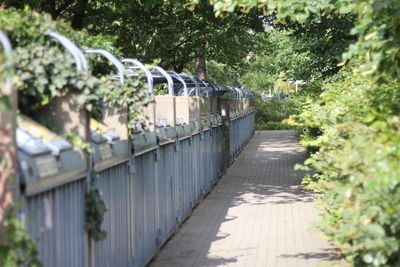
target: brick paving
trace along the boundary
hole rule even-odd
[[[318,212],[315,208],[312,194],[300,185],[304,172],[294,170],[294,165],[304,160],[304,150],[298,143],[294,131],[262,131],[257,133],[212,191],[194,211],[190,218],[183,224],[178,232],[162,249],[159,255],[149,266],[154,267],[198,267],[202,266],[279,267],[294,267],[323,266],[334,260],[334,251],[331,245],[321,237],[321,233],[312,229]]]

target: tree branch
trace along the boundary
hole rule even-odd
[[[54,14],[55,18],[57,18],[63,13],[73,4],[77,1],[75,0],[68,0],[70,1],[65,1],[59,8],[55,9]]]

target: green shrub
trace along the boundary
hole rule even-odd
[[[260,98],[255,100],[255,118],[256,130],[276,130],[293,129],[295,128],[282,122],[286,119],[291,115],[296,113],[297,111],[291,99],[280,100],[276,98],[272,98],[263,102]]]
[[[137,118],[143,109],[143,105],[148,102],[148,96],[144,86],[138,79],[127,79],[123,87],[114,76],[110,76],[110,63],[92,56],[90,71],[76,70],[74,58],[56,41],[46,35],[52,32],[60,32],[69,38],[79,46],[85,44],[98,46],[92,48],[104,48],[114,53],[118,53],[118,49],[113,48],[110,44],[113,39],[108,36],[88,36],[86,32],[76,32],[61,21],[54,22],[49,15],[36,13],[28,9],[23,10],[5,9],[0,8],[0,29],[4,31],[12,42],[14,50],[11,58],[13,62],[13,82],[18,92],[18,111],[44,123],[43,119],[37,116],[37,111],[45,107],[58,98],[65,96],[70,92],[74,92],[80,107],[97,114],[101,111],[104,103],[109,103],[122,106],[129,106],[128,117],[128,128],[133,129]],[[33,240],[26,232],[24,222],[14,218],[19,206],[9,207],[8,215],[4,223],[5,234],[0,245],[0,266],[17,266],[24,264],[31,266],[42,266],[37,258],[38,253]],[[102,221],[106,208],[100,192],[92,183],[85,200],[86,229],[96,241],[106,237],[106,233],[100,229]],[[0,94],[0,108],[9,108],[8,99]],[[0,71],[1,82],[5,74]],[[0,61],[4,61],[4,56],[1,52]],[[51,125],[46,125],[53,130],[58,130]],[[76,140],[75,145],[78,143],[83,144],[81,140]],[[105,73],[99,71],[109,68]],[[5,70],[3,65],[0,70]],[[72,133],[66,133],[69,137]]]
[[[296,130],[296,127],[280,122],[276,122],[270,121],[272,122],[260,123],[256,125],[256,129],[257,131],[266,130]]]
[[[317,147],[317,151],[304,164],[316,170],[315,180],[308,179],[309,187],[321,193],[320,198],[321,204],[325,210],[320,227],[345,255],[345,260],[355,266],[400,266],[400,260],[400,145],[400,104],[400,87],[396,82],[384,81],[378,89],[369,79],[352,72],[350,66],[324,85],[324,90],[318,101],[304,105],[304,111],[299,115],[292,116],[291,123],[297,126],[320,129],[320,135],[303,141],[306,145]]]
[[[257,98],[255,100],[255,122],[257,130],[296,130],[300,132],[305,136],[308,134],[314,137],[318,135],[319,133],[318,127],[296,127],[288,123],[290,116],[298,114],[303,110],[303,106],[306,106],[318,98],[319,94],[321,93],[320,84],[316,82],[305,85],[303,90],[295,94],[294,93],[283,99],[273,98],[264,101]]]
[[[74,59],[70,53],[56,41],[46,35],[52,32],[59,32],[65,35],[79,46],[92,45],[98,46],[92,48],[105,48],[109,51],[119,54],[119,50],[112,46],[112,38],[108,36],[89,36],[85,31],[77,32],[61,21],[54,22],[48,14],[42,14],[28,10],[0,9],[0,27],[9,37],[15,50],[13,56],[15,72],[14,82],[18,91],[19,110],[24,113],[46,124],[46,120],[36,116],[38,110],[46,106],[57,98],[64,96],[70,92],[74,92],[77,96],[78,104],[90,111],[99,111],[105,102],[122,105],[130,105],[128,126],[132,129],[138,116],[143,110],[143,106],[148,100],[144,85],[137,79],[126,79],[125,85],[121,86],[114,76],[108,76],[108,73],[114,73],[113,67],[96,56],[91,56],[89,61],[90,71],[77,71]],[[57,130],[50,125],[46,125],[52,129]]]

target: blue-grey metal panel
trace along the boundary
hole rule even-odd
[[[150,152],[143,155],[142,166],[139,165],[139,169],[142,168],[142,172],[144,180],[143,182],[145,218],[144,230],[145,230],[144,236],[145,240],[145,254],[146,262],[151,259],[157,248],[157,242],[158,230],[156,227],[156,202],[155,193],[155,161],[155,157],[154,152]]]
[[[228,149],[226,148],[225,147],[225,138],[223,126],[222,124],[218,129],[219,129],[220,147],[219,145],[220,152],[219,150],[220,158],[220,174],[224,173],[225,172],[224,159],[224,150]]]
[[[237,118],[236,121],[235,128],[236,140],[235,153],[235,157],[236,159],[238,155],[240,150],[241,145],[241,141],[240,139],[241,137],[240,132],[241,118]]]
[[[174,144],[168,144],[159,148],[159,154],[157,164],[158,168],[157,179],[158,183],[159,199],[159,203],[160,203],[158,212],[159,216],[161,236],[161,242],[165,240],[172,232],[175,228],[177,223],[175,205],[175,197],[176,193],[175,186],[175,149]]]
[[[158,230],[156,227],[157,222],[156,217],[155,180],[155,152],[152,151],[135,158],[135,173],[131,177],[132,180],[130,189],[131,191],[132,223],[131,228],[133,239],[132,250],[133,262],[134,266],[142,266],[150,260],[156,251],[157,245]]]
[[[166,157],[166,153],[168,156],[168,152],[166,150],[166,146],[161,146],[157,151],[157,159],[155,181],[156,187],[156,191],[158,195],[158,202],[156,207],[157,223],[158,234],[157,237],[157,243],[160,244],[166,239],[175,224],[174,215],[172,211],[173,196],[172,195],[172,180],[173,174],[171,173],[172,167],[167,164]]]
[[[222,157],[223,145],[222,130],[222,125],[220,125],[216,128],[217,138],[217,174],[219,179],[222,174],[223,170],[222,163],[223,159]]]
[[[200,145],[200,176],[201,192],[202,196],[206,194],[208,191],[208,176],[209,170],[207,154],[208,155],[209,132],[209,130],[208,129],[207,131],[205,131],[201,132]]]
[[[170,204],[168,204],[172,202],[171,198],[171,194],[167,194],[172,190],[171,187],[172,185],[167,181],[167,177],[170,176],[166,173],[165,154],[165,149],[160,149],[159,146],[155,153],[155,183],[156,205],[156,218],[157,238],[156,242],[158,246],[162,244],[166,239],[169,233],[168,226],[168,221],[167,217],[170,213]]]
[[[212,153],[212,129],[209,129],[205,134],[205,155],[204,153],[205,166],[206,170],[205,171],[205,181],[206,185],[205,192],[208,193],[212,186],[213,182],[213,163],[212,158],[213,160]]]
[[[202,191],[203,197],[208,191],[208,169],[210,168],[208,165],[208,161],[207,157],[208,153],[208,148],[209,136],[208,129],[207,131],[203,131],[203,137],[201,140],[201,160],[202,166],[201,164],[202,174]]]
[[[177,161],[178,165],[177,182],[178,196],[181,214],[180,213],[182,221],[190,212],[192,207],[192,196],[191,187],[192,189],[191,183],[190,156],[190,150],[189,139],[180,140],[180,144],[178,154],[178,159]]]
[[[243,127],[244,117],[240,117],[238,118],[237,131],[238,138],[237,151],[236,157],[242,148],[244,142],[243,141]]]
[[[130,195],[129,188],[128,162],[123,163],[104,170],[99,173],[99,178],[97,181],[97,186],[103,193],[103,198],[107,205],[108,209],[104,216],[102,227],[107,233],[107,237],[105,240],[94,243],[94,266],[129,266],[131,260],[129,254],[130,230],[129,221],[130,217],[129,200]]]
[[[26,199],[26,214],[28,221],[28,231],[36,242],[39,253],[39,258],[45,266],[87,266],[88,258],[87,234],[84,228],[84,204],[85,192],[84,188],[85,180],[82,178],[73,182]]]
[[[191,142],[191,156],[192,180],[192,184],[193,200],[192,198],[193,205],[196,205],[200,199],[202,195],[202,175],[201,164],[202,160],[201,153],[201,142],[202,142],[200,133],[197,134],[192,136]]]
[[[132,208],[131,216],[132,220],[131,221],[132,245],[131,243],[132,250],[131,255],[133,256],[134,260],[133,259],[134,266],[140,266],[144,263],[145,259],[145,251],[144,228],[145,218],[143,188],[143,169],[138,166],[142,165],[142,156],[135,158],[135,173],[130,176],[131,180],[130,184],[131,200],[131,210]]]
[[[176,203],[177,196],[176,185],[176,175],[175,154],[175,144],[172,144],[165,146],[165,159],[167,168],[167,172],[169,175],[169,177],[167,177],[167,181],[171,184],[171,190],[169,193],[171,196],[171,216],[170,221],[171,219],[168,231],[173,231],[175,228],[178,222],[178,217]]]
[[[218,146],[219,148],[219,142],[218,127],[214,127],[212,130],[212,145],[211,149],[212,153],[211,157],[212,159],[212,180],[213,184],[217,181],[219,174],[219,169],[218,171],[219,163],[219,151]]]
[[[189,191],[190,189],[189,195],[190,199],[190,204],[192,208],[197,204],[196,193],[195,189],[196,183],[196,171],[195,167],[196,167],[193,157],[195,156],[195,148],[193,139],[192,135],[188,140],[189,150],[189,154],[187,163],[190,165],[188,165],[189,173],[189,177],[190,182],[189,184],[190,186]]]
[[[204,131],[203,131],[201,132],[200,133],[200,140],[199,144],[200,148],[199,159],[199,174],[200,172],[199,183],[200,193],[202,197],[205,193],[205,189],[206,185],[205,181],[206,171],[206,167],[204,159],[204,156],[206,152],[205,135]]]
[[[179,147],[179,141],[175,142],[173,152],[174,152],[172,157],[167,159],[168,160],[172,160],[173,169],[173,171],[174,169],[172,182],[173,186],[173,210],[175,215],[176,223],[177,224],[179,224],[183,219],[183,213],[181,208],[182,206],[182,198],[181,194],[182,190],[181,188],[182,186],[181,181],[179,175],[179,168],[180,166],[178,150],[180,150]]]
[[[211,172],[210,172],[212,167],[210,164],[210,150],[211,146],[210,145],[211,139],[210,132],[211,134],[211,129],[210,129],[205,132],[205,133],[204,143],[205,147],[203,158],[204,157],[205,170],[204,175],[205,189],[205,193],[208,193],[210,189],[211,185]]]
[[[234,159],[234,141],[235,143],[234,136],[234,126],[235,122],[234,121],[230,121],[229,126],[229,131],[228,129],[229,135],[229,145],[230,161],[231,163]]]

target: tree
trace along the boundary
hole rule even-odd
[[[77,29],[82,29],[84,20],[88,6],[88,0],[4,0],[0,1],[1,5],[8,7],[13,7],[18,9],[22,9],[26,6],[38,11],[43,11],[49,13],[55,20],[61,17],[68,17],[72,19],[72,26]]]
[[[227,11],[239,5],[247,9],[257,6],[262,6],[266,12],[275,11],[278,20],[291,27],[296,39],[304,35],[309,42],[317,42],[316,56],[321,55],[322,61],[333,67],[329,69],[320,68],[318,82],[308,84],[307,87],[316,85],[323,90],[316,101],[309,99],[304,103],[302,113],[289,119],[293,124],[302,127],[302,134],[307,134],[302,142],[318,153],[313,153],[305,162],[304,169],[314,171],[316,175],[306,177],[305,183],[310,183],[309,187],[319,192],[319,199],[324,210],[319,226],[343,253],[343,259],[352,266],[399,266],[400,252],[400,230],[398,216],[400,212],[400,170],[399,165],[400,159],[399,146],[400,140],[399,127],[400,71],[399,67],[400,55],[400,5],[398,0],[378,1],[342,1],[278,0],[262,1],[236,0],[218,0],[213,2],[218,11]],[[355,25],[347,24],[356,39],[355,43],[348,42],[348,49],[344,49],[344,66],[338,73],[330,53],[338,53],[345,47],[346,41],[332,49],[328,44],[332,40],[340,38],[335,32],[340,33],[342,27],[334,21],[328,22],[333,16],[353,20]],[[325,21],[326,26],[333,23],[331,31],[321,35],[316,31],[319,27],[304,28],[309,20]],[[294,21],[303,24],[293,25]]]
[[[235,64],[245,57],[252,45],[252,31],[263,31],[263,20],[258,11],[247,14],[236,12],[222,18],[215,17],[212,6],[204,1],[191,10],[184,7],[182,3],[173,3],[162,1],[154,1],[144,4],[133,1],[119,1],[118,7],[113,7],[109,5],[102,5],[97,9],[92,9],[93,15],[89,15],[87,27],[91,32],[113,32],[118,34],[118,45],[123,47],[125,54],[137,57],[145,62],[153,62],[180,72],[188,64],[193,64],[197,59],[199,69],[205,69],[205,59],[213,59],[226,64]]]
[[[349,15],[354,16],[354,26],[351,31],[357,38],[357,42],[353,45],[349,46],[349,50],[345,55],[345,60],[353,56],[359,56],[364,59],[364,63],[356,69],[366,75],[372,75],[378,84],[387,78],[399,80],[400,76],[400,69],[396,67],[400,62],[400,29],[398,26],[400,23],[400,6],[397,0],[379,1],[365,1],[335,0],[321,1],[299,0],[272,0],[268,1],[236,0],[214,0],[210,2],[214,5],[215,13],[219,15],[225,12],[231,12],[237,8],[248,12],[255,8],[260,8],[267,14],[275,14],[278,21],[296,21],[301,23],[307,20],[310,16],[314,15],[318,17],[324,16],[328,17],[333,14],[340,15]],[[194,5],[198,4],[200,0],[188,0],[189,4]]]
[[[147,63],[158,64],[168,69],[172,69],[181,72],[186,65],[198,62],[199,70],[203,70],[198,74],[205,76],[205,65],[206,59],[213,59],[221,63],[233,65],[241,61],[252,48],[254,32],[263,31],[264,18],[257,9],[247,14],[239,11],[231,13],[224,17],[215,17],[213,7],[204,0],[191,10],[185,7],[183,2],[173,2],[160,0],[144,1],[120,0],[97,0],[93,1],[59,0],[48,0],[44,1],[24,0],[20,1],[10,0],[3,0],[6,5],[21,8],[25,3],[36,9],[49,12],[53,18],[63,18],[69,20],[74,28],[79,29],[85,28],[91,34],[117,35],[116,45],[122,48],[122,52],[129,57],[135,57]]]
[[[276,23],[270,26],[269,31],[256,35],[256,43],[252,58],[249,61],[245,69],[244,73],[239,79],[244,86],[265,93],[272,89],[280,73],[285,72],[289,80],[304,80],[309,81],[328,78],[339,71],[338,63],[342,61],[341,56],[351,42],[354,42],[354,37],[350,34],[350,30],[353,24],[351,16],[333,16],[329,18],[312,16],[302,23],[293,22],[285,23]]]

